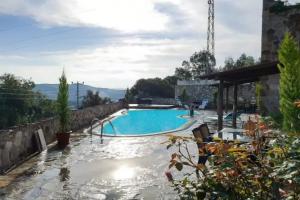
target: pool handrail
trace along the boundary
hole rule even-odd
[[[92,136],[93,132],[93,124],[98,123],[98,125],[96,127],[100,125],[101,127],[101,134],[100,132],[101,144],[103,141],[103,133],[104,123],[109,122],[113,129],[115,130],[113,125],[111,121],[110,120],[115,117],[113,117],[113,116],[102,120],[100,120],[97,118],[95,118],[91,121],[90,126],[90,133]]]
[[[90,134],[92,134],[93,128],[93,124],[96,124],[94,123],[101,121],[97,118],[95,118],[91,121],[90,126]]]

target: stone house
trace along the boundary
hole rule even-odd
[[[290,32],[299,42],[300,46],[300,5],[283,5],[285,3],[274,0],[263,0],[262,24],[261,61],[263,63],[272,63],[278,61],[278,49],[280,44],[283,39],[286,32]],[[262,86],[262,91],[261,98],[263,110],[268,113],[279,113],[279,74],[260,77],[259,79]],[[217,87],[210,86],[206,79],[201,81],[179,81],[175,89],[175,97],[177,97],[183,92],[184,88],[193,101],[197,101],[205,99],[212,101],[215,99],[213,94],[217,91]],[[238,89],[239,93],[238,96],[248,100],[255,98],[255,89],[249,90],[243,89],[244,85],[240,85]],[[232,88],[229,91],[229,101],[232,94]]]
[[[278,49],[281,42],[286,32],[290,32],[300,43],[300,6],[288,6],[284,7],[280,6],[280,2],[273,0],[263,0],[262,28],[262,38],[261,57],[261,61],[264,63],[278,61]],[[263,87],[262,100],[263,106],[268,113],[275,113],[279,112],[279,74],[275,75],[266,76],[261,78],[261,82]]]

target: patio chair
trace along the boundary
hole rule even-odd
[[[211,133],[210,133],[209,129],[207,125],[208,124],[201,124],[200,126],[192,130],[194,136],[197,142],[197,145],[198,149],[202,149],[205,145],[206,144],[213,141],[211,135],[213,134]],[[204,155],[206,156],[200,155],[199,154],[198,163],[199,164],[205,164],[207,160],[209,155]]]
[[[201,109],[205,109],[206,108],[208,104],[208,100],[203,100],[201,106],[200,104],[198,108]]]

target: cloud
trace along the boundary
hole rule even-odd
[[[288,0],[288,3],[294,5],[295,4],[299,4],[300,2],[300,0]]]
[[[27,52],[0,57],[0,73],[7,72],[15,73],[26,78],[32,77],[38,83],[55,83],[64,66],[70,81],[83,81],[88,84],[104,87],[123,88],[133,85],[138,78],[162,77],[173,74],[175,68],[181,65],[182,61],[187,59],[195,52],[206,48],[207,12],[207,1],[191,0],[72,0],[65,1],[59,0],[2,0],[0,4],[0,13],[4,14],[25,16],[33,19],[41,25],[45,27],[67,26],[74,27],[100,27],[113,30],[109,33],[118,35],[112,39],[105,35],[101,40],[108,41],[101,45],[95,44],[63,51],[59,50],[55,51]],[[227,0],[217,0],[216,5],[216,33],[216,50],[217,66],[222,65],[225,58],[230,56],[237,57],[242,53],[258,57],[260,56],[261,30],[261,10],[262,4],[261,0],[245,0],[241,1]]]
[[[173,74],[176,67],[180,66],[183,60],[188,59],[194,52],[199,50],[198,44],[205,44],[205,39],[200,40],[192,38],[176,39],[156,39],[136,38],[128,37],[116,43],[101,47],[80,49],[76,50],[45,52],[34,54],[27,53],[22,56],[6,56],[0,57],[1,71],[10,71],[27,78],[33,77],[36,82],[41,83],[53,83],[57,82],[57,78],[64,67],[66,69],[69,80],[74,81],[79,80],[91,85],[115,88],[125,88],[133,85],[135,81],[141,78],[164,77]],[[218,65],[221,65],[226,57],[231,56],[237,57],[243,52],[254,56],[258,51],[256,50],[259,42],[258,37],[254,39],[251,35],[235,34],[235,39],[229,38],[225,38],[218,40],[216,53],[219,60]]]
[[[207,17],[200,17],[207,14],[207,2],[192,0],[106,0],[69,0],[65,1],[59,0],[2,0],[0,3],[0,14],[30,17],[44,27],[68,26],[71,27],[100,27],[125,32],[168,32],[172,28],[177,28],[181,27],[181,31],[188,30],[201,31],[207,29],[203,26],[206,22]],[[172,31],[177,31],[173,29]]]
[[[261,28],[262,4],[262,0],[253,0],[251,1],[247,0],[242,1],[222,0],[217,0],[216,3],[215,15],[217,26],[223,26],[228,28],[237,33],[252,34],[256,34],[260,32]],[[217,31],[221,33],[221,31]]]
[[[184,40],[180,39],[175,41],[167,39],[159,39],[161,40],[151,39],[147,40],[139,38],[127,38],[117,44],[104,47],[80,49],[75,51],[47,52],[36,54],[27,54],[22,57],[10,56],[0,57],[1,66],[5,66],[0,71],[14,71],[17,75],[21,75],[28,78],[33,76],[35,81],[40,83],[51,82],[57,82],[57,78],[64,66],[70,80],[77,80],[84,81],[89,84],[105,87],[111,87],[116,88],[132,86],[137,79],[151,77],[163,77],[172,74],[175,68],[181,64],[182,60],[187,58],[192,52],[196,51],[194,44],[195,40]],[[35,64],[27,62],[35,58]],[[43,69],[48,72],[43,74]],[[13,65],[11,60],[14,59]]]
[[[159,12],[155,8],[155,1],[147,0],[130,0],[126,1],[122,0],[69,0],[65,1],[59,0],[45,0],[41,1],[37,0],[2,0],[0,4],[0,13],[9,15],[28,16],[32,18],[39,23],[45,26],[69,26],[80,27],[84,26],[95,27],[102,27],[126,32],[143,31],[161,31],[165,29],[169,17]]]

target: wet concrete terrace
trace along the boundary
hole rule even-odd
[[[5,176],[0,177],[0,199],[108,199],[176,199],[176,194],[172,189],[164,174],[168,167],[170,156],[176,149],[166,150],[166,145],[160,144],[168,139],[165,135],[138,137],[105,137],[102,145],[99,136],[91,136],[86,134],[78,133],[72,136],[70,145],[65,150],[59,150],[55,146],[28,161]],[[195,118],[199,121],[187,130],[175,133],[181,135],[190,135],[193,128],[201,123],[204,116],[214,114],[216,114],[212,112],[205,111]],[[191,144],[192,150],[196,156],[196,144]]]

